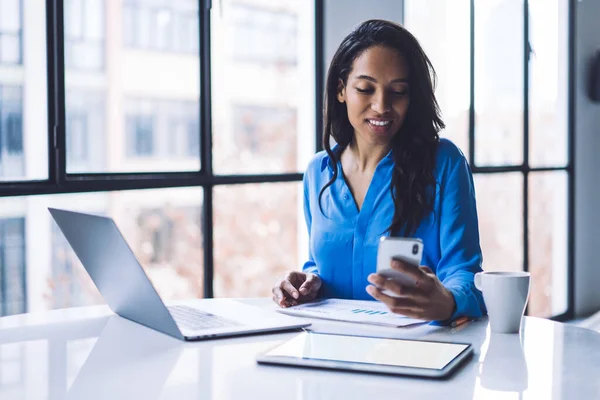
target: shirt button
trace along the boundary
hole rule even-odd
[[[350,197],[346,194],[342,197],[346,200],[350,199],[348,198]]]

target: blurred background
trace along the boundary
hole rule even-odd
[[[377,0],[213,0],[209,11],[204,0],[67,0],[49,3],[38,0],[0,0],[0,247],[0,315],[104,303],[48,212],[47,207],[66,208],[112,216],[163,298],[270,296],[271,285],[288,270],[299,269],[307,258],[307,235],[302,208],[301,175],[312,155],[319,150],[323,80],[328,63],[341,40],[360,21],[376,16],[403,23],[417,38],[434,64],[439,79],[436,93],[448,128],[440,134],[456,143],[469,158],[475,177],[485,270],[529,270],[534,277],[528,315],[566,319],[575,317],[574,166],[571,78],[570,2],[566,0]],[[594,298],[580,308],[587,313],[599,303]]]

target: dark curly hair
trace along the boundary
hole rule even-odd
[[[405,57],[409,69],[409,89],[410,102],[404,122],[399,131],[392,137],[391,148],[394,166],[390,187],[395,209],[392,221],[387,231],[391,234],[413,235],[420,223],[433,209],[433,202],[436,182],[433,174],[439,139],[438,133],[444,126],[434,91],[436,76],[432,64],[414,36],[399,24],[383,20],[368,20],[356,27],[341,43],[332,60],[327,77],[324,104],[324,123],[323,146],[329,156],[333,166],[334,173],[332,179],[319,192],[319,204],[322,213],[321,200],[322,194],[338,177],[337,165],[341,152],[353,141],[354,131],[348,117],[346,104],[337,101],[340,79],[345,87],[354,62],[366,49],[379,46],[395,50]],[[338,143],[340,151],[333,152],[330,145],[330,136]]]

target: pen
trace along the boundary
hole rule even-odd
[[[456,319],[451,322],[450,326],[454,328],[464,324],[465,323],[469,321],[469,318],[464,316]]]

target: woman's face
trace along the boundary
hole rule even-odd
[[[410,101],[408,80],[409,72],[406,60],[399,52],[385,47],[373,47],[366,50],[354,60],[346,86],[340,80],[340,91],[337,97],[339,102],[346,103],[349,120],[354,129],[355,140],[370,145],[387,145],[403,124]]]

